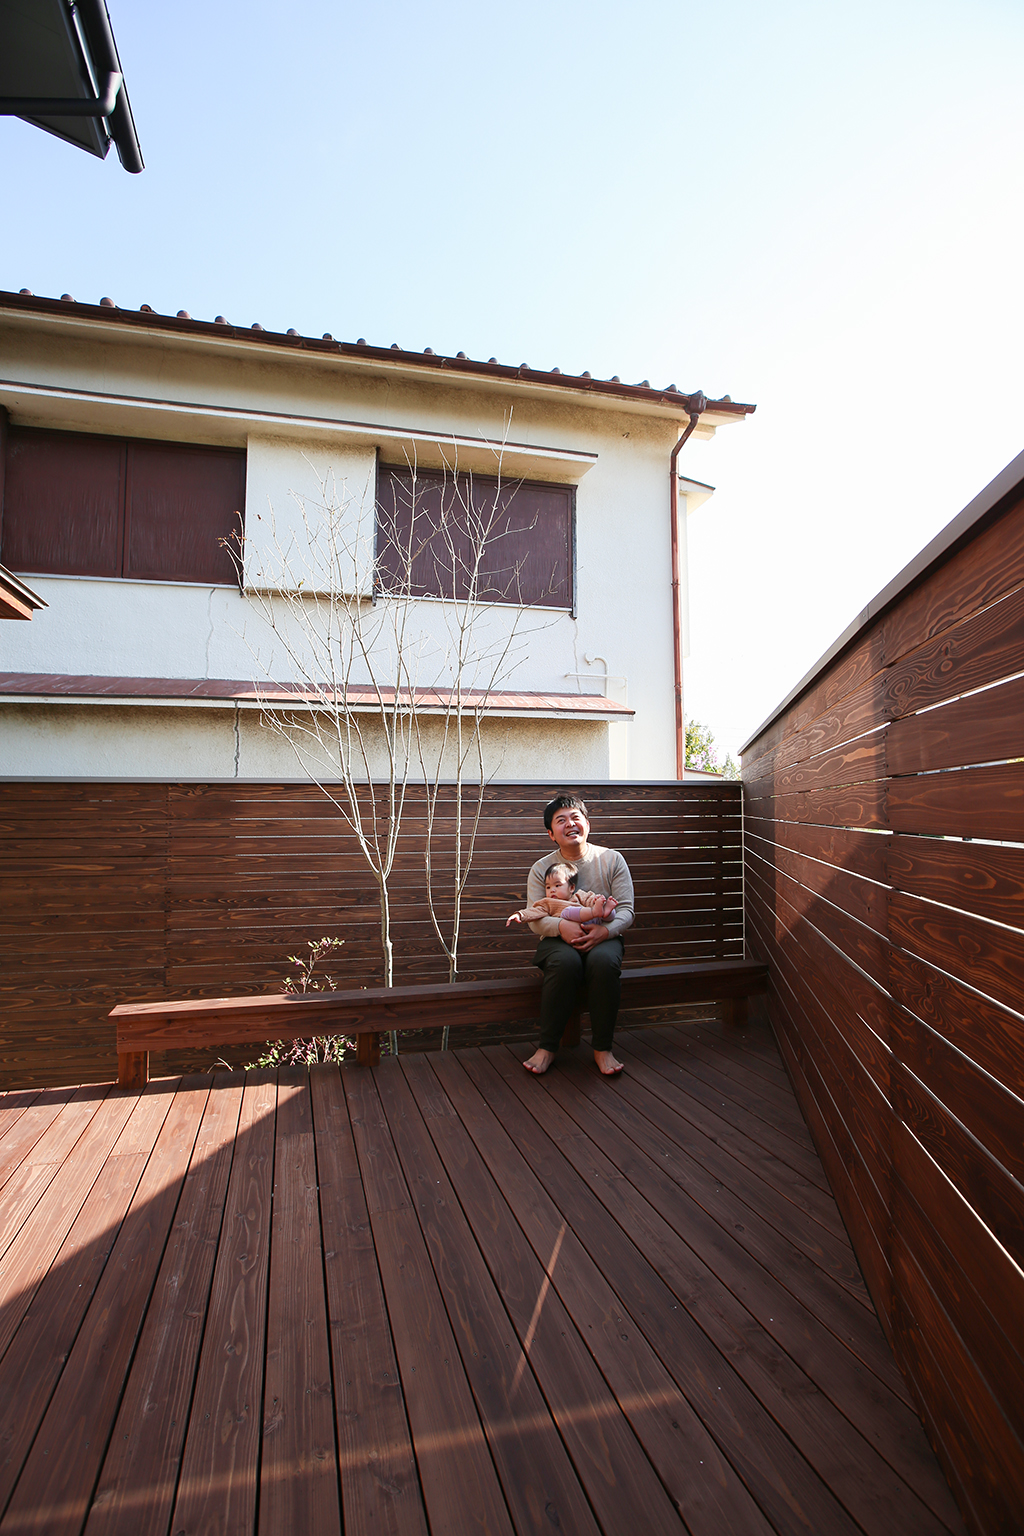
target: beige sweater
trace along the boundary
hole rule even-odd
[[[619,905],[606,924],[610,937],[620,937],[634,922],[634,890],[628,867],[622,856],[616,851],[589,844],[585,854],[579,861],[563,861],[555,846],[532,866],[528,876],[527,901],[530,906],[544,897],[544,873],[553,863],[566,862],[580,875],[579,884],[590,891],[615,898]],[[539,937],[558,937],[558,917],[545,917],[528,925]]]

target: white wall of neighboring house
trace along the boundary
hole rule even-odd
[[[364,588],[370,570],[376,461],[452,467],[576,486],[576,614],[531,609],[507,688],[552,694],[605,692],[636,711],[630,724],[564,719],[492,720],[487,727],[488,750],[501,778],[672,778],[675,766],[668,464],[680,422],[621,403],[461,378],[418,377],[397,368],[264,350],[252,343],[124,329],[56,316],[1,315],[3,360],[0,400],[14,424],[247,448],[245,583],[262,588],[280,577],[282,549],[308,589],[320,580],[307,540],[326,486],[365,528],[367,563],[351,580]],[[0,625],[0,672],[289,682],[289,659],[249,594],[229,586],[69,577],[19,571],[48,605],[28,622]],[[296,778],[300,770],[287,746],[261,726],[259,710],[219,704],[0,702],[0,774]],[[440,647],[444,641],[443,604],[420,601],[414,627]],[[499,630],[513,621],[510,607],[490,618]]]

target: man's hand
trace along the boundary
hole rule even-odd
[[[571,946],[582,952],[587,952],[605,940],[609,938],[609,931],[606,926],[599,924],[586,926],[580,937],[571,940]]]

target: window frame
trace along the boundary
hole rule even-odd
[[[486,484],[501,488],[510,487],[513,498],[520,490],[558,493],[566,498],[566,574],[563,600],[556,602],[539,602],[485,593],[477,600],[483,605],[527,608],[577,617],[577,488],[575,483],[530,479],[520,476],[498,476],[470,470],[450,471],[433,467],[420,467],[383,461],[378,450],[375,502],[375,594],[383,591],[376,576],[381,564],[382,545],[380,512],[382,489],[387,476],[393,474],[408,479],[412,476],[436,484],[450,484],[453,480]],[[413,600],[428,602],[452,602],[453,595],[414,589],[408,594]],[[464,601],[465,596],[456,596],[453,600]]]

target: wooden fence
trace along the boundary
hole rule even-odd
[[[0,1066],[5,1087],[108,1080],[117,1074],[113,1032],[106,1015],[116,1002],[247,994],[277,989],[308,941],[326,935],[345,940],[329,972],[343,988],[382,982],[377,889],[351,833],[322,794],[309,784],[0,782]],[[738,783],[580,785],[591,811],[594,841],[621,849],[635,877],[638,916],[627,942],[627,960],[636,965],[664,959],[738,958],[742,955],[741,810]],[[517,973],[531,961],[532,934],[504,928],[504,918],[523,902],[527,867],[553,847],[543,829],[540,810],[558,786],[504,783],[489,787],[463,912],[459,976],[479,980]],[[412,790],[391,883],[396,981],[447,980],[446,961],[430,925],[425,901],[423,791]],[[217,1049],[197,1061],[178,1052],[152,1062],[155,1073],[210,1066]],[[450,790],[438,836],[442,869],[453,840],[454,792]]]
[[[973,1532],[1024,1530],[1024,786],[1024,598],[1024,455],[878,599],[743,752],[747,949],[771,962],[770,1008],[779,1042],[886,1331]]]

